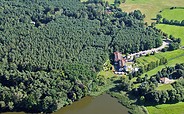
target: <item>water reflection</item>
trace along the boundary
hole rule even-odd
[[[119,103],[118,103],[117,99],[113,98],[109,95],[108,94],[104,94],[104,95],[99,96],[95,98],[90,97],[86,97],[81,100],[76,102],[69,106],[67,106],[52,114],[128,114],[128,112],[127,108],[123,106]]]

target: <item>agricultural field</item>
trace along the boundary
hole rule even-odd
[[[163,18],[165,18],[169,20],[176,20],[180,21],[184,20],[184,14],[183,16],[184,12],[184,8],[178,8],[174,9],[170,10],[172,9],[165,9],[160,13],[158,14],[161,14]]]
[[[151,56],[138,58],[137,61],[141,61],[139,62],[143,61],[144,62],[140,64],[147,64],[151,62],[152,60],[153,62],[159,59],[159,57],[165,57],[167,60],[168,61],[166,65],[161,65],[155,68],[154,69],[147,72],[141,75],[141,77],[144,77],[146,73],[147,75],[148,73],[148,76],[154,75],[155,74],[163,68],[167,66],[173,66],[177,63],[183,63],[184,61],[184,51],[183,49],[179,49],[179,50],[172,51],[163,53],[159,53],[157,54],[152,56],[151,54]]]
[[[154,55],[146,56],[141,57],[136,59],[137,63],[141,65],[142,63],[142,65],[149,64],[149,63],[159,61],[161,57],[162,59],[164,57],[169,61],[175,59],[177,59],[183,56],[184,56],[184,50],[183,49],[179,49],[179,50],[164,52],[166,53],[159,53]],[[168,63],[169,65],[169,62]]]
[[[179,49],[179,50],[172,51],[163,53],[159,53],[154,55],[151,55],[147,57],[141,57],[136,60],[141,63],[137,65],[144,65],[148,64],[152,62],[154,62],[158,60],[158,62],[160,57],[165,57],[167,60],[167,64],[165,65],[161,65],[151,70],[144,73],[139,77],[143,78],[147,73],[148,77],[149,77],[155,74],[159,71],[168,66],[173,66],[178,63],[181,64],[179,63],[184,63],[184,51],[183,49]],[[134,88],[138,87],[141,84],[134,84]],[[132,80],[131,78],[131,82],[135,82],[137,78],[133,78]],[[161,87],[161,89],[163,88],[165,87]]]
[[[146,107],[149,113],[152,114],[184,114],[184,107],[183,109],[184,105],[184,102],[179,102],[181,103],[171,104],[165,104],[154,106],[148,106]]]
[[[120,9],[121,7],[123,11],[127,12],[131,12],[135,10],[139,10],[144,14],[146,15],[145,21],[149,23],[147,24],[152,24],[150,23],[154,21],[151,19],[154,19],[159,12],[160,11],[167,8],[173,7],[174,4],[174,7],[183,7],[184,5],[184,1],[182,0],[161,0],[163,1],[159,0],[126,0],[126,2],[120,5]]]
[[[156,28],[161,29],[161,30],[169,35],[172,35],[177,38],[181,38],[181,44],[183,47],[184,43],[184,26],[178,26],[170,25],[162,24],[158,24],[157,23]]]

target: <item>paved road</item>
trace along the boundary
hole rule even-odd
[[[157,52],[161,50],[169,45],[169,42],[163,41],[162,46],[161,46],[157,48],[153,48],[149,50],[142,51],[135,53],[129,55],[129,58],[133,58],[134,56],[142,54],[143,55],[145,55],[152,52]]]

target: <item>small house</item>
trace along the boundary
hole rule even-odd
[[[173,83],[175,81],[173,80],[172,80],[166,77],[162,77],[164,78],[160,78],[160,83],[165,84]]]

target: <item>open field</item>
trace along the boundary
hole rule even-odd
[[[120,5],[120,8],[122,8],[122,10],[126,12],[130,12],[135,10],[139,10],[144,14],[146,15],[145,21],[149,24],[152,22],[154,21],[150,19],[152,19],[156,17],[156,16],[159,12],[160,11],[166,8],[169,8],[174,6],[177,7],[183,7],[184,5],[184,0],[126,0],[126,2]]]
[[[157,59],[159,58],[157,57],[166,57],[168,61],[169,62],[165,65],[161,65],[147,72],[146,72],[139,77],[143,78],[145,75],[146,73],[148,76],[149,77],[156,74],[157,72],[162,70],[164,68],[168,66],[175,66],[175,64],[180,63],[178,64],[183,63],[184,63],[184,51],[183,49],[179,49],[179,50],[172,51],[163,53],[160,53],[146,57],[137,58],[144,63],[141,64],[148,64],[148,62],[155,61]],[[135,82],[137,78],[133,78],[132,80],[131,78],[131,82]],[[141,84],[135,84],[134,87],[137,87]],[[152,60],[150,59],[155,58]]]
[[[184,56],[181,57],[177,58],[170,60],[169,60],[167,65],[162,65],[155,68],[154,69],[147,72],[141,75],[141,77],[144,77],[146,73],[148,76],[151,76],[155,74],[159,71],[168,66],[173,66],[177,63],[184,63]]]
[[[171,104],[165,104],[154,106],[150,106],[146,107],[148,110],[149,114],[184,114],[184,108],[183,108],[184,106],[184,102],[179,102],[181,103]]]
[[[171,84],[159,84],[159,86],[155,89],[160,90],[172,90],[173,88]]]
[[[177,49],[179,50],[170,51],[162,53],[155,54],[155,56],[162,56],[166,58],[166,60],[167,58],[169,62],[170,60],[184,56],[184,50],[182,49]]]
[[[157,23],[156,28],[161,29],[161,30],[169,35],[172,35],[177,38],[181,38],[182,42],[181,43],[182,47],[184,44],[184,27],[182,26],[167,25],[165,24],[158,24]]]
[[[148,64],[152,62],[156,62],[156,61],[160,62],[160,58],[166,57],[165,58],[169,61],[175,59],[177,59],[183,56],[184,56],[184,50],[182,49],[178,49],[180,50],[171,51],[163,53],[159,53],[154,55],[146,56],[148,57],[144,56],[136,59],[136,60],[139,66],[140,65],[144,65]],[[169,62],[168,63],[169,65]]]
[[[165,57],[168,61],[167,65],[161,65],[155,68],[154,69],[147,72],[141,75],[141,77],[144,77],[146,73],[147,75],[148,73],[148,76],[154,75],[155,74],[159,71],[163,69],[161,68],[165,68],[167,66],[173,66],[177,63],[184,63],[184,51],[183,49],[179,49],[179,50],[172,51],[163,53],[159,53],[152,56],[152,55],[148,57],[144,57],[138,58],[139,60],[144,61],[144,65],[145,64],[147,64],[149,63],[145,63],[144,59],[145,60],[146,58],[147,62],[150,62],[155,60],[159,57]],[[152,60],[150,59],[155,58]],[[149,60],[151,61],[148,61]]]
[[[165,18],[169,20],[176,20],[180,21],[184,20],[184,14],[183,16],[184,12],[184,9],[178,8],[174,9],[170,10],[172,9],[165,9],[160,13],[158,13],[162,15],[162,18]]]

